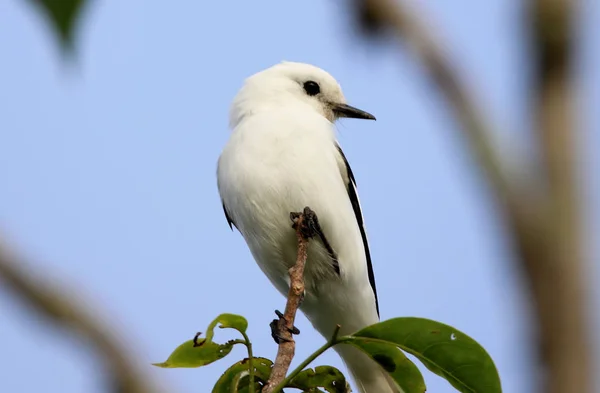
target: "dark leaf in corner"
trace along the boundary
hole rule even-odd
[[[71,47],[73,41],[76,22],[84,6],[89,1],[85,0],[28,0],[42,10],[52,27],[59,37],[62,46],[67,49]]]

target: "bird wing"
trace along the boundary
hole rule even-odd
[[[369,248],[368,241],[365,229],[360,203],[356,189],[356,181],[350,166],[339,144],[336,141],[336,147],[340,155],[344,165],[340,167],[342,177],[346,183],[346,186],[348,193],[361,234],[367,263],[369,281],[375,297],[376,308],[379,317],[379,308],[376,287],[374,273]]]
[[[237,227],[229,215],[225,206],[224,202],[222,200],[222,205],[225,216],[229,226],[230,226],[230,229],[233,230],[233,226],[236,226],[237,229]]]

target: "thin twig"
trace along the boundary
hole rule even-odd
[[[8,289],[13,291],[19,298],[32,306],[38,312],[43,315],[62,328],[69,330],[72,334],[77,334],[92,346],[105,363],[105,376],[109,381],[110,391],[122,393],[150,393],[159,391],[155,384],[146,376],[142,374],[127,355],[126,349],[109,333],[113,330],[91,315],[93,311],[76,302],[76,296],[70,296],[35,279],[24,268],[24,261],[11,254],[4,244],[0,243],[0,277]]]
[[[295,317],[303,297],[305,288],[304,279],[304,272],[307,256],[307,248],[309,240],[305,226],[307,224],[305,214],[299,214],[295,222],[295,226],[298,245],[298,250],[296,264],[289,269],[290,280],[290,284],[285,311],[282,318],[280,318],[278,332],[280,337],[278,351],[271,373],[269,380],[263,389],[264,393],[271,393],[277,385],[284,380],[295,353],[295,342],[292,336],[292,332],[294,328]]]
[[[547,376],[543,390],[554,393],[565,392],[591,393],[593,389],[593,366],[586,297],[588,293],[582,228],[580,208],[580,198],[576,170],[577,158],[576,147],[578,132],[574,102],[573,66],[575,4],[575,0],[532,0],[529,4],[529,25],[533,41],[534,80],[532,102],[547,188],[548,239],[546,243],[549,257],[543,267],[544,273],[533,269],[532,274],[539,274],[535,297],[538,302],[540,325],[547,327],[541,331],[541,355],[547,365]]]

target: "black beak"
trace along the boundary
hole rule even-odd
[[[371,114],[349,105],[345,104],[340,104],[332,103],[331,106],[334,113],[339,117],[354,118],[361,119],[376,120],[376,118]]]

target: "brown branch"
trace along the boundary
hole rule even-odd
[[[554,392],[575,391],[585,393],[591,392],[591,376],[594,369],[590,353],[589,326],[585,309],[587,286],[584,281],[584,250],[578,192],[575,171],[576,155],[573,134],[575,130],[571,70],[573,0],[533,0],[532,20],[537,71],[535,104],[543,159],[539,166],[520,157],[527,167],[521,173],[536,175],[524,182],[506,173],[507,158],[498,154],[493,147],[492,129],[474,99],[459,78],[452,63],[442,49],[448,47],[432,36],[431,30],[400,0],[355,0],[359,13],[361,25],[369,34],[383,29],[390,29],[396,37],[407,42],[423,66],[424,70],[456,115],[472,154],[478,162],[495,194],[497,206],[503,214],[516,250],[519,266],[524,274],[535,308],[534,323],[539,336],[538,349],[544,369],[544,390]]]
[[[545,272],[538,277],[539,285],[534,289],[539,311],[540,325],[547,327],[541,331],[541,354],[547,365],[547,378],[544,382],[546,391],[554,393],[567,392],[591,393],[593,389],[593,366],[586,297],[588,292],[586,272],[579,194],[576,171],[577,157],[576,148],[577,126],[575,118],[573,68],[575,0],[532,0],[529,4],[529,28],[533,41],[534,79],[532,89],[532,104],[545,174],[548,199],[547,206],[547,243],[548,257],[544,266]]]
[[[294,324],[296,313],[303,299],[305,286],[304,281],[304,272],[307,256],[307,250],[309,239],[312,235],[310,230],[311,224],[309,221],[316,215],[306,206],[303,213],[292,213],[298,244],[298,250],[296,264],[289,269],[290,283],[285,311],[282,318],[279,319],[277,332],[279,344],[276,358],[271,373],[269,380],[263,389],[264,393],[271,393],[275,387],[284,380],[295,353],[295,342],[291,333],[295,330]]]
[[[529,271],[544,272],[543,260],[547,258],[545,245],[546,231],[543,196],[535,187],[537,183],[536,179],[519,180],[509,176],[504,158],[496,150],[493,145],[493,128],[477,104],[477,100],[472,96],[455,71],[455,67],[442,48],[448,48],[440,40],[436,39],[420,17],[405,4],[398,0],[356,0],[362,27],[371,32],[383,29],[390,29],[397,38],[406,42],[422,65],[425,73],[444,98],[446,103],[454,113],[464,140],[469,144],[471,153],[486,176],[486,180],[494,193],[495,201],[507,225],[518,255],[519,263],[524,269],[529,286],[538,286],[538,278]],[[520,172],[529,174],[535,171],[529,169]],[[526,162],[521,156],[519,161]]]
[[[110,329],[98,319],[93,317],[89,307],[77,303],[75,294],[67,294],[65,290],[54,289],[34,278],[24,268],[24,261],[11,254],[4,244],[0,243],[0,277],[9,289],[21,299],[33,307],[37,312],[46,317],[59,326],[79,336],[89,343],[100,356],[105,364],[106,375],[111,391],[123,393],[151,393],[160,391],[155,384],[142,374],[126,354],[126,348],[119,344],[117,339],[110,334]]]
[[[455,67],[445,53],[446,46],[436,40],[430,29],[408,5],[399,0],[355,0],[357,4],[361,26],[369,32],[389,29],[395,37],[405,42],[422,64],[425,74],[439,91],[452,110],[461,126],[460,130],[465,133],[464,138],[470,144],[471,150],[487,175],[499,198],[505,202],[514,201],[516,197],[509,178],[504,173],[506,169],[502,159],[498,154],[493,144],[492,134],[494,129],[475,99],[459,77]]]
[[[486,176],[489,185],[493,191],[498,210],[502,213],[519,258],[519,267],[523,267],[529,287],[541,285],[538,276],[545,273],[544,260],[548,257],[545,243],[547,226],[544,209],[544,193],[536,188],[538,181],[530,178],[525,181],[513,178],[507,173],[507,164],[493,146],[493,127],[486,119],[476,100],[470,93],[459,77],[451,60],[445,54],[444,49],[448,47],[434,36],[419,16],[400,0],[356,0],[362,27],[371,32],[389,28],[397,38],[406,42],[422,65],[426,74],[439,91],[459,123],[463,138],[470,146],[469,150]],[[531,168],[520,172],[527,174],[534,172]],[[524,158],[520,156],[519,161],[526,163]],[[538,325],[541,330],[545,327]]]

